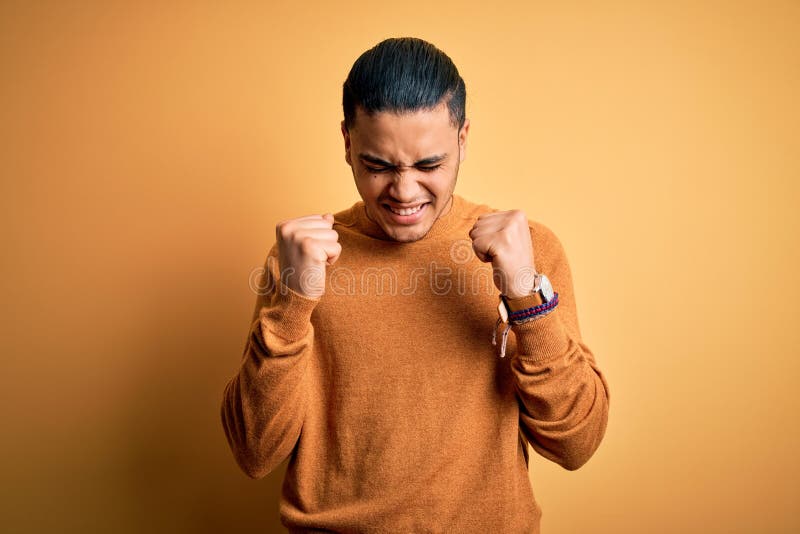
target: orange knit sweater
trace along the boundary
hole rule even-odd
[[[289,289],[279,278],[276,245],[269,252],[251,326],[239,370],[225,387],[221,409],[222,424],[235,459],[247,476],[260,479],[289,457],[280,505],[281,520],[291,532],[385,532],[538,533],[541,511],[533,495],[527,472],[527,440],[536,452],[572,471],[590,459],[605,433],[609,400],[607,383],[580,334],[570,271],[564,250],[555,234],[543,224],[529,220],[537,270],[548,275],[560,300],[554,311],[542,318],[511,327],[505,358],[499,358],[500,344],[491,344],[499,293],[493,284],[491,265],[476,259],[468,233],[479,214],[495,210],[454,195],[453,205],[422,240],[410,243],[393,242],[366,215],[362,200],[333,216],[343,250],[336,264],[327,267],[326,294],[313,300]]]

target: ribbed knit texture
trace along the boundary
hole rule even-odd
[[[290,457],[280,503],[281,519],[291,532],[538,533],[541,514],[528,478],[525,439],[541,455],[569,469],[577,469],[593,455],[605,432],[608,413],[608,387],[591,351],[581,339],[569,266],[559,239],[543,224],[529,220],[537,270],[548,275],[561,301],[555,310],[542,318],[511,327],[505,358],[499,358],[499,346],[491,346],[499,294],[493,283],[491,266],[475,258],[468,234],[479,214],[495,211],[454,194],[453,205],[424,238],[412,243],[393,242],[367,216],[361,201],[333,216],[343,250],[336,264],[327,267],[326,294],[315,300],[290,290],[279,278],[276,245],[269,252],[262,286],[269,290],[259,297],[239,370],[225,387],[221,409],[223,427],[237,463],[247,475],[259,479]]]

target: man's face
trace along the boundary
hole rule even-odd
[[[448,107],[443,101],[435,109],[399,114],[383,111],[370,116],[358,107],[355,120],[349,131],[342,125],[347,162],[352,168],[356,186],[365,204],[367,215],[392,239],[402,242],[413,242],[425,236],[436,219],[449,211],[458,173],[459,165],[466,155],[466,139],[469,127],[468,119],[460,130],[451,124]]]

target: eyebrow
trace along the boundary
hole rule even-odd
[[[447,158],[448,154],[444,153],[427,157],[415,162],[413,166],[423,166],[438,163]],[[366,153],[360,153],[359,158],[370,163],[386,167],[395,167],[395,165],[380,158]]]

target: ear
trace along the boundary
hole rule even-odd
[[[348,131],[344,120],[342,120],[341,125],[341,130],[343,135],[345,147],[345,159],[348,165],[352,166],[350,154],[350,148],[351,144],[349,131]]]
[[[469,129],[470,123],[469,119],[465,119],[464,123],[460,131],[458,136],[459,148],[459,161],[462,162],[466,159],[466,155],[467,137]]]

